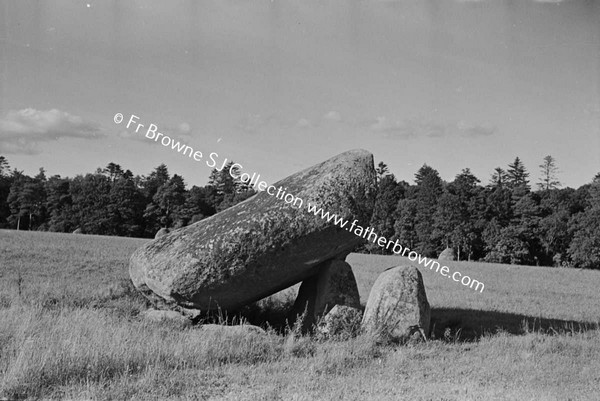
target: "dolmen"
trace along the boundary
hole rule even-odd
[[[344,259],[363,239],[323,216],[327,213],[364,227],[368,227],[376,195],[376,177],[372,154],[364,150],[351,150],[278,181],[245,201],[189,226],[169,232],[137,249],[130,259],[129,273],[135,287],[159,309],[175,310],[189,317],[197,317],[201,312],[218,311],[232,311],[301,282],[303,287],[294,307],[298,311],[304,310],[310,325],[333,308],[335,304],[358,308],[359,302],[357,286],[351,269]]]

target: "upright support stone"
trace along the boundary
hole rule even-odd
[[[316,323],[336,305],[360,308],[360,299],[357,285],[355,277],[349,264],[344,261],[335,259],[326,262],[320,266],[317,274],[303,281],[292,310],[291,317],[292,322],[296,321],[297,317],[304,314],[304,316],[301,326],[303,331],[310,331]]]
[[[409,265],[389,268],[379,275],[370,292],[363,317],[362,324],[363,330],[380,336],[395,342],[404,342],[413,336],[424,337],[428,335],[430,322],[430,306],[427,299],[421,274],[416,267]]]

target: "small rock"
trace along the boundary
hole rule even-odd
[[[438,260],[444,260],[453,261],[456,259],[454,251],[452,248],[446,248],[445,250],[441,252],[438,258]]]
[[[393,267],[381,273],[372,287],[363,316],[362,325],[363,330],[394,342],[406,342],[414,336],[426,337],[429,332],[430,320],[430,307],[426,295],[421,274],[417,268],[409,265]]]
[[[360,329],[361,325],[362,313],[360,309],[349,306],[341,305],[336,305],[329,311],[319,323],[317,330],[318,335],[325,338],[333,338],[348,339],[355,336]]]
[[[159,230],[158,229],[157,233],[156,233],[154,238],[157,239],[162,237],[166,235],[170,232],[168,228],[164,228],[164,227]]]
[[[78,228],[76,229],[71,233],[76,234],[83,234],[83,232],[81,228]]]

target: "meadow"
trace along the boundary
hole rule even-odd
[[[460,262],[447,262],[450,267],[485,283],[484,293],[475,292],[420,266],[432,311],[432,339],[425,343],[397,346],[376,343],[374,339],[364,335],[348,341],[324,341],[306,336],[294,336],[281,327],[267,327],[264,318],[273,309],[285,309],[293,299],[295,288],[256,303],[245,316],[250,322],[268,328],[268,335],[215,335],[190,327],[145,322],[138,315],[149,306],[130,284],[127,271],[129,255],[147,240],[114,237],[0,230],[0,399],[145,400],[186,399],[265,400],[600,400],[600,271]],[[352,254],[347,258],[356,276],[363,305],[378,274],[390,266],[412,263],[403,257]]]

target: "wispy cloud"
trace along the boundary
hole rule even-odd
[[[285,129],[299,129],[306,130],[318,128],[328,123],[345,123],[341,113],[339,111],[331,110],[319,116],[313,116],[312,118],[304,117],[295,117],[289,116],[285,117],[274,113],[270,114],[248,113],[237,121],[236,128],[247,133],[255,134],[270,128]]]
[[[491,124],[487,123],[480,124],[467,122],[462,120],[457,122],[440,122],[412,119],[398,120],[390,121],[386,116],[379,116],[375,120],[359,123],[360,126],[367,127],[370,131],[381,134],[387,138],[404,140],[408,139],[425,137],[436,138],[443,137],[449,135],[458,135],[466,137],[477,137],[493,135],[496,131],[496,127]]]
[[[398,137],[406,139],[413,136],[413,132],[406,129],[407,127],[403,123],[398,121],[394,122],[389,121],[387,117],[383,116],[379,116],[375,118],[376,119],[367,126],[371,131],[384,134],[386,136],[391,136]]]
[[[192,130],[190,124],[185,122],[181,122],[177,127],[177,128],[181,135],[191,135]]]
[[[192,140],[193,134],[192,136],[193,131],[189,123],[183,122],[174,127],[168,127],[165,129],[165,133],[181,141],[188,142]]]
[[[600,102],[596,102],[598,103],[588,103],[584,108],[583,112],[588,115],[596,116],[600,116]]]
[[[56,109],[46,110],[39,110],[28,108],[20,110],[12,110],[0,119],[0,152],[18,154],[37,154],[41,152],[39,144],[43,142],[56,141],[63,138],[97,139],[105,136],[98,124]]]
[[[332,110],[332,111],[327,112],[323,117],[324,120],[334,121],[336,122],[340,122],[342,121],[342,117],[340,112]]]
[[[192,140],[193,134],[192,136],[193,131],[189,123],[183,122],[174,127],[165,126],[165,127],[158,125],[158,130],[165,135],[178,140],[186,143]],[[146,131],[142,130],[136,133],[134,130],[123,129],[117,132],[117,136],[121,138],[134,140],[146,143],[152,143],[145,136]]]
[[[446,134],[446,127],[442,124],[433,122],[412,120],[390,121],[386,116],[380,116],[367,125],[370,130],[377,133],[382,133],[385,137],[397,139],[407,139],[426,136],[429,137],[439,137]]]
[[[343,119],[341,113],[335,110],[331,110],[326,113],[320,118],[311,119],[305,118],[300,118],[293,127],[304,129],[311,129],[319,127],[329,122],[338,123],[343,123]],[[289,128],[288,124],[280,123],[283,128]]]
[[[309,120],[305,118],[302,118],[297,121],[296,126],[298,128],[306,129],[313,128],[313,125],[310,120]]]
[[[472,123],[461,120],[456,124],[457,128],[463,136],[472,137],[476,137],[489,136],[494,134],[496,130],[496,127],[489,123],[478,124],[476,123]]]

